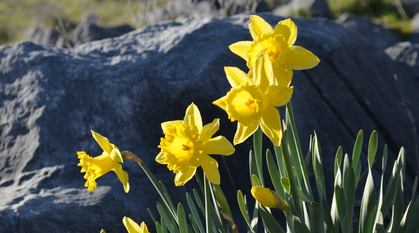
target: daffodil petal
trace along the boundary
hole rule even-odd
[[[280,21],[275,27],[274,30],[274,34],[279,34],[283,35],[287,42],[289,46],[292,46],[295,42],[296,41],[298,32],[296,24],[290,19]]]
[[[155,161],[161,164],[165,164],[164,160],[166,157],[165,153],[161,152],[156,156]]]
[[[124,217],[123,219],[123,223],[125,227],[128,232],[129,233],[138,233],[142,232],[140,230],[140,226],[134,221],[128,217]]]
[[[251,49],[248,53],[247,65],[249,68],[249,69],[253,70],[254,69],[254,65],[256,60],[259,55],[260,54],[266,49],[263,45],[263,43],[260,43],[256,41],[252,43]]]
[[[229,49],[235,54],[239,56],[245,60],[247,61],[247,54],[250,49],[252,41],[240,41],[235,43],[234,43],[229,46]]]
[[[189,105],[186,111],[184,119],[184,123],[185,125],[189,125],[197,128],[200,132],[203,126],[201,115],[199,110],[197,106],[193,103],[190,104],[192,105]]]
[[[273,30],[272,26],[259,16],[255,15],[251,15],[249,19],[249,28],[252,38],[255,40],[263,34],[266,33],[272,33],[273,31]]]
[[[239,122],[238,121],[238,126],[235,134],[234,141],[234,146],[243,142],[253,134],[257,129],[259,125],[259,122],[257,122],[248,126],[243,125]]]
[[[269,100],[269,103],[273,106],[279,107],[280,106],[286,105],[290,100],[292,96],[293,92],[293,87],[279,86],[270,86],[267,91],[266,94]]]
[[[218,136],[216,137],[211,139],[205,144],[204,151],[209,154],[225,155],[226,156],[233,154],[235,150],[232,144],[223,136]]]
[[[247,74],[238,68],[236,67],[226,67],[224,68],[226,75],[227,79],[232,87],[234,88],[246,82],[247,82],[251,83],[252,81],[247,75]]]
[[[114,144],[110,144],[112,148],[111,151],[110,155],[111,159],[115,161],[116,162],[123,163],[123,159],[121,154],[119,150]]]
[[[213,104],[219,107],[225,111],[226,111],[226,109],[227,105],[225,101],[226,97],[226,96],[223,97],[215,101],[213,101]]]
[[[210,140],[211,138],[219,129],[220,122],[218,118],[215,118],[212,123],[206,124],[202,129],[200,133],[199,140],[200,141],[205,143],[206,142]]]
[[[273,69],[275,80],[275,85],[285,86],[289,86],[292,80],[293,75],[293,71],[289,66],[285,65],[279,65],[273,64]]]
[[[111,146],[109,140],[101,135],[97,133],[92,130],[91,131],[93,137],[97,142],[102,149],[107,153],[110,154],[111,152]]]
[[[220,184],[220,174],[218,168],[218,162],[214,159],[211,157],[207,155],[203,155],[202,158],[201,166],[208,180],[212,183],[218,185]]]
[[[269,57],[267,53],[263,52],[257,57],[255,63],[253,76],[253,80],[255,84],[259,84],[260,86],[260,90],[263,94],[265,92],[269,85],[269,84],[274,82],[273,77],[274,79],[274,76],[272,68],[272,64]]]
[[[150,233],[148,230],[148,229],[144,221],[143,221],[140,226],[140,233]]]
[[[287,57],[287,62],[290,67],[294,70],[298,70],[309,69],[314,67],[320,62],[319,58],[312,53],[308,50],[302,47],[298,46],[294,46],[290,47],[290,52]]]
[[[184,173],[180,172],[176,174],[175,179],[174,181],[176,186],[183,186],[185,184],[192,178],[196,171],[196,167],[190,167],[188,171]]]
[[[122,166],[121,164],[117,163],[116,165],[115,163],[114,169],[113,169],[117,175],[121,183],[123,184],[125,192],[128,193],[130,189],[130,186],[128,181],[129,179],[127,172],[123,171]]]
[[[263,132],[271,141],[275,146],[279,147],[281,144],[282,137],[283,135],[281,123],[280,115],[278,111],[275,107],[271,106],[267,108],[266,108],[261,119],[260,125]]]
[[[173,121],[168,121],[161,123],[161,127],[164,133],[165,130],[173,125],[178,123],[182,121],[180,120],[175,120]]]

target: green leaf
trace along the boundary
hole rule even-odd
[[[206,232],[205,231],[202,223],[201,220],[198,210],[197,210],[193,200],[191,196],[187,193],[186,194],[187,202],[189,207],[191,211],[191,216],[194,221],[193,221],[196,225],[200,231],[202,233]]]
[[[234,222],[230,207],[229,206],[228,202],[220,186],[216,185],[212,185],[213,189],[212,189],[216,199],[216,201],[220,208],[223,213],[228,215],[231,219],[231,224],[229,221],[230,228],[233,227],[232,223]]]
[[[168,209],[163,205],[159,202],[157,202],[157,208],[160,215],[163,221],[162,224],[163,224],[167,227],[170,232],[175,233],[179,233],[177,226],[173,219],[168,212]]]
[[[376,196],[373,179],[371,172],[371,170],[369,170],[366,182],[362,199],[361,204],[360,214],[359,225],[359,233],[367,233],[372,232],[376,213]]]
[[[250,221],[248,212],[247,207],[245,200],[241,191],[239,190],[237,194],[237,199],[239,207],[240,210],[248,226],[251,231],[251,232],[255,233],[255,232],[252,226]]]
[[[352,155],[352,165],[355,175],[355,186],[357,186],[359,181],[359,179],[361,172],[361,167],[360,158],[362,150],[363,142],[363,132],[364,131],[360,130],[355,141],[355,142]]]
[[[268,149],[266,153],[266,158],[268,169],[270,176],[272,182],[275,190],[283,199],[286,199],[284,189],[281,184],[281,176],[279,172],[273,157],[272,154],[269,149]]]
[[[258,172],[253,174],[257,174],[260,179],[260,181],[263,186],[264,182],[263,175],[262,161],[263,157],[262,152],[262,131],[260,127],[259,127],[253,135],[254,149],[254,153],[257,171]]]
[[[311,202],[312,210],[313,210],[312,215],[314,224],[310,225],[314,228],[312,228],[312,233],[323,233],[325,232],[324,225],[324,213],[322,208],[320,204],[315,202]]]
[[[281,178],[281,183],[283,187],[286,191],[287,193],[291,195],[290,192],[290,183],[288,178],[282,177]]]
[[[394,199],[398,191],[397,190],[400,186],[399,187],[400,178],[402,167],[402,162],[401,162],[404,152],[403,148],[402,148],[399,153],[398,159],[394,162],[392,174],[388,182],[386,190],[384,194],[381,210],[384,216],[387,213],[391,206],[394,202]]]
[[[369,168],[371,169],[373,165],[374,161],[378,146],[378,141],[377,132],[374,130],[371,135],[370,138],[368,148],[368,160]]]
[[[156,228],[157,233],[165,233],[164,227],[158,222],[155,222]]]
[[[285,233],[281,226],[280,225],[275,219],[271,213],[267,211],[265,207],[261,206],[260,205],[259,212],[266,227],[270,232],[277,233]]]
[[[320,203],[327,202],[327,201],[324,176],[323,168],[323,164],[320,145],[317,139],[317,135],[315,134],[313,138],[312,149],[312,151],[313,169],[316,180],[316,184],[319,198],[320,199]]]
[[[274,147],[275,155],[278,166],[278,170],[280,174],[280,177],[287,177],[286,169],[285,166],[283,158],[282,149],[281,147]]]
[[[302,221],[299,217],[294,215],[293,218],[294,225],[295,231],[297,233],[310,233],[310,231],[307,227]]]
[[[419,230],[419,222],[417,218],[419,214],[419,198],[417,198],[413,205],[413,200],[411,201],[410,202],[406,210],[402,220],[401,220],[399,232],[402,233],[418,232]]]
[[[179,223],[179,227],[180,233],[188,233],[188,227],[186,219],[186,215],[185,214],[184,209],[181,203],[179,203],[177,207],[177,214]]]
[[[342,148],[340,145],[336,153],[334,165],[334,177],[336,177],[337,172],[341,165],[342,161]]]

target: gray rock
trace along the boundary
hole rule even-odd
[[[385,49],[386,54],[387,54],[394,60],[400,63],[409,69],[413,75],[419,79],[419,45],[417,44],[413,44],[410,42],[401,42],[396,44]]]
[[[247,26],[248,15],[238,15],[231,18],[192,17],[148,27],[114,38],[85,43],[71,49],[62,49],[26,42],[0,47],[0,133],[0,232],[99,232],[102,228],[109,232],[125,232],[121,219],[126,215],[138,222],[145,220],[149,227],[153,226],[145,209],[155,210],[156,193],[144,174],[133,161],[126,161],[123,166],[130,176],[131,190],[127,195],[114,173],[98,179],[98,188],[93,193],[86,190],[75,152],[83,150],[92,156],[100,155],[101,150],[90,134],[90,128],[107,137],[122,150],[129,150],[141,157],[177,200],[183,201],[185,191],[190,190],[194,182],[189,183],[183,188],[175,188],[173,182],[174,176],[163,166],[154,162],[161,133],[160,123],[168,120],[181,119],[187,106],[193,101],[200,108],[205,124],[219,117],[222,125],[219,133],[232,140],[236,125],[227,119],[226,113],[210,103],[226,93],[230,87],[225,77],[223,66],[237,66],[246,71],[245,62],[228,50],[228,45],[238,41],[251,39]],[[406,69],[390,59],[385,53],[359,34],[328,20],[316,19],[295,19],[299,33],[297,44],[310,50],[322,60],[315,69],[295,72],[293,83],[295,89],[292,101],[304,152],[308,146],[309,135],[316,131],[322,146],[326,178],[333,174],[333,161],[336,150],[340,144],[345,153],[351,153],[354,140],[359,129],[363,129],[367,139],[372,130],[377,130],[379,135],[379,156],[384,143],[389,146],[389,165],[395,157],[400,147],[404,145],[408,153],[407,181],[410,185],[417,170],[414,152],[415,140],[410,131],[412,126],[399,97],[399,90],[393,77],[397,73],[408,106],[417,122],[419,109],[415,107],[419,100],[419,81]],[[247,172],[248,151],[251,145],[249,141],[236,147],[238,153],[225,159],[235,178]],[[241,179],[234,184],[249,196],[250,181]],[[220,161],[223,189],[232,192],[224,167]],[[273,25],[283,18],[267,14],[261,16]],[[245,224],[237,214],[239,231],[245,231]],[[329,194],[334,180],[328,180]],[[361,161],[366,162],[366,146]],[[378,169],[381,160],[377,159]],[[234,199],[235,193],[228,198]]]
[[[291,0],[289,2],[274,9],[272,12],[275,15],[288,17],[289,16],[302,15],[314,17],[322,17],[331,19],[333,17],[330,10],[329,5],[327,0]]]
[[[354,17],[348,14],[342,14],[336,21],[343,26],[354,30],[362,36],[367,39],[371,40],[372,44],[382,49],[384,49],[396,43],[400,42],[400,39],[394,34],[388,31],[384,26],[375,24],[371,22],[371,20],[366,18]]]

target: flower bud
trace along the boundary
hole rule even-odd
[[[253,186],[251,190],[252,196],[261,204],[266,207],[273,208],[282,209],[280,210],[286,211],[289,206],[287,202],[283,199],[275,192],[267,188],[266,188],[259,186]]]

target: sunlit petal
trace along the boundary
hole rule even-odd
[[[238,122],[238,126],[235,134],[234,141],[234,146],[243,142],[253,134],[257,129],[259,125],[259,122],[253,124],[248,126],[245,126]]]
[[[223,155],[227,156],[232,154],[236,151],[235,150],[231,143],[223,136],[218,136],[216,137],[211,139],[205,144],[204,151],[208,154],[212,154]]]
[[[92,130],[91,131],[93,137],[104,151],[109,154],[111,153],[111,146],[109,140],[101,135],[97,133]]]
[[[211,157],[207,155],[203,155],[205,156],[202,156],[202,165],[201,165],[207,179],[212,183],[218,185],[220,184],[220,174],[218,168],[218,162],[214,159]]]
[[[128,193],[130,189],[130,186],[128,180],[129,178],[127,172],[123,171],[122,166],[122,165],[118,163],[114,165],[114,170],[118,177],[121,183],[123,184],[125,192]]]
[[[185,125],[189,125],[197,128],[199,132],[201,130],[203,125],[201,115],[199,110],[197,106],[193,103],[190,105],[189,105],[186,111],[184,119],[184,123]]]
[[[297,32],[297,27],[294,22],[290,19],[280,21],[275,27],[274,30],[274,34],[279,34],[283,35],[287,42],[289,46],[292,46],[295,42],[297,38],[298,30]]]
[[[302,47],[298,46],[293,46],[289,48],[291,50],[287,57],[287,62],[292,69],[297,70],[309,69],[315,67],[320,61],[320,59],[308,50]]]
[[[218,118],[215,118],[212,123],[206,124],[202,129],[200,133],[199,141],[204,142],[204,143],[210,140],[211,138],[219,129],[220,122]]]
[[[286,105],[290,100],[292,96],[293,92],[293,87],[279,86],[270,86],[267,91],[266,94],[267,98],[269,99],[270,105],[278,107],[281,106]]]
[[[275,80],[275,85],[285,86],[289,86],[292,80],[293,72],[293,71],[289,66],[285,64],[281,65],[275,65],[276,64],[272,65],[276,68],[273,69]]]
[[[238,68],[236,67],[226,67],[224,68],[226,75],[227,79],[233,88],[238,86],[246,82],[252,83],[252,81],[247,74]]]
[[[251,15],[249,21],[249,28],[251,35],[254,40],[261,36],[264,33],[272,33],[273,31],[273,29],[271,25],[267,23],[264,19],[256,15]]]
[[[178,123],[182,121],[180,120],[175,120],[173,121],[168,121],[161,123],[161,127],[164,132],[165,130],[173,125]]]
[[[259,84],[260,90],[263,94],[265,92],[268,87],[271,79],[273,83],[273,75],[272,64],[269,57],[267,53],[264,52],[260,54],[256,60],[253,75],[254,83]]]
[[[156,156],[155,161],[161,164],[165,164],[164,161],[166,157],[165,153],[161,152]]]
[[[274,145],[278,147],[281,145],[282,135],[282,129],[280,115],[278,111],[275,107],[271,106],[266,109],[265,110],[263,115],[261,119],[260,125],[263,132],[271,141]]]
[[[191,167],[184,173],[180,172],[176,174],[175,179],[174,181],[176,186],[182,186],[184,185],[195,175],[196,171],[196,167]]]
[[[247,60],[247,54],[250,49],[251,45],[252,42],[250,41],[239,41],[241,42],[237,42],[229,46],[229,49],[235,54],[239,56],[245,60]]]
[[[213,104],[219,107],[225,111],[226,110],[226,106],[227,106],[225,101],[226,97],[226,96],[223,97],[215,101],[213,101]]]

